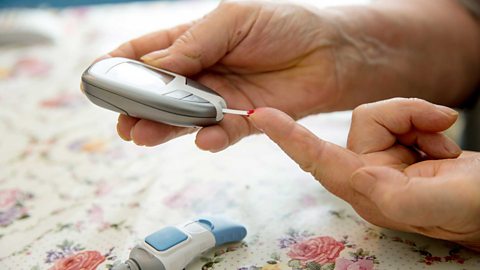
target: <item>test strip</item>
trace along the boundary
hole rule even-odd
[[[222,112],[225,114],[230,114],[241,115],[248,116],[250,111],[244,110],[227,109],[222,109]]]

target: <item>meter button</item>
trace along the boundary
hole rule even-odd
[[[160,230],[146,237],[145,240],[146,243],[151,246],[158,251],[166,251],[175,246],[187,240],[189,236],[183,232],[175,227],[167,227]]]
[[[181,99],[191,95],[191,93],[186,91],[180,90],[176,90],[165,94],[165,96],[178,99]]]
[[[192,94],[193,95],[188,96],[184,98],[182,98],[182,100],[191,102],[202,103],[208,103],[208,101],[204,99]]]

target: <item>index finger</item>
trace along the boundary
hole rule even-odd
[[[290,117],[286,114],[278,110],[271,108],[261,108],[254,111],[249,118],[255,126],[262,131],[277,144],[295,161],[299,164],[302,169],[312,174],[315,178],[321,182],[324,187],[334,194],[348,201],[353,196],[349,181],[352,173],[363,165],[363,163],[357,154],[339,146],[320,139],[304,127],[298,124]]]
[[[194,22],[189,22],[191,23],[182,24],[175,27],[154,32],[145,35],[126,42],[121,45],[117,48],[107,54],[113,57],[123,57],[137,60],[144,55],[154,51],[164,49],[172,45],[175,40],[182,34],[190,28]]]

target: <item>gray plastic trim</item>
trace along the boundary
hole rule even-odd
[[[82,77],[83,89],[89,99],[94,103],[105,108],[137,117],[179,126],[205,126],[215,124],[223,119],[222,109],[226,107],[226,103],[222,97],[209,88],[198,83],[183,76],[170,72],[146,65],[140,62],[124,58],[107,58],[96,63],[91,66],[83,73]],[[117,81],[108,76],[107,71],[118,64],[130,63],[143,66],[146,68],[168,74],[174,77],[172,81],[168,83],[162,91],[157,93],[139,87],[134,85]],[[189,92],[198,97],[208,102],[196,102],[178,99],[166,96],[164,93],[170,93],[177,90],[181,90]]]
[[[111,270],[166,270],[164,265],[160,260],[138,245],[131,250],[129,259],[124,263],[119,264],[114,266]]]

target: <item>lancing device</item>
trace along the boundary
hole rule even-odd
[[[196,257],[202,253],[212,248],[228,243],[242,241],[245,237],[247,232],[245,227],[237,223],[221,217],[210,217],[206,218],[202,218],[176,226],[166,227],[148,236],[131,250],[128,260],[123,263],[117,264],[111,270],[182,270]]]
[[[206,126],[216,124],[222,120],[224,112],[242,115],[248,115],[248,111],[228,109],[225,100],[213,90],[195,81],[178,74],[150,66],[134,60],[118,57],[113,57],[101,60],[93,64],[83,73],[81,86],[82,90],[93,103],[104,108],[134,117],[147,119],[177,126]]]

